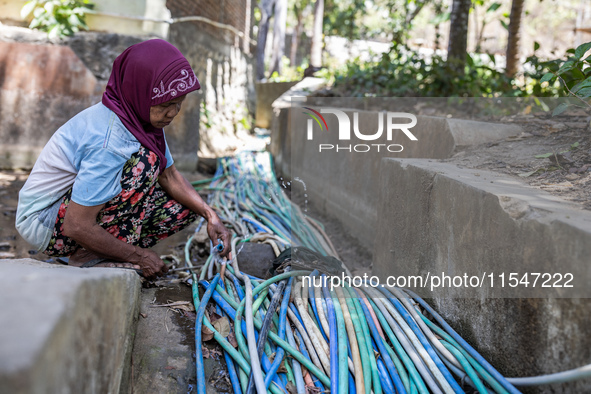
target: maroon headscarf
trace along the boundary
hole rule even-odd
[[[138,140],[144,147],[153,151],[159,156],[161,168],[166,167],[164,134],[162,128],[154,128],[150,122],[150,107],[166,102],[195,90],[200,89],[200,85],[189,63],[177,48],[163,40],[155,39],[132,45],[116,58],[102,101],[103,104],[116,113],[124,125]]]

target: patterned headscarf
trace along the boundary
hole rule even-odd
[[[166,102],[195,90],[200,89],[200,85],[189,63],[177,48],[163,40],[155,39],[132,45],[116,58],[102,101],[104,105],[115,112],[125,126],[138,140],[145,147],[155,152],[159,157],[162,168],[166,167],[164,134],[162,128],[154,128],[150,122],[150,107]]]

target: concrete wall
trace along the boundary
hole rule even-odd
[[[451,157],[461,147],[505,138],[522,132],[519,127],[418,115],[417,125],[411,130],[419,141],[412,141],[400,131],[394,133],[391,141],[386,140],[385,133],[378,141],[364,141],[354,138],[349,141],[337,141],[338,122],[335,115],[324,114],[329,132],[315,129],[313,140],[307,140],[307,123],[310,118],[302,107],[308,105],[304,102],[291,101],[291,106],[281,99],[274,104],[276,114],[272,129],[270,150],[273,155],[277,173],[287,179],[299,178],[305,183],[308,202],[341,222],[346,229],[357,236],[369,249],[373,249],[377,218],[379,162],[385,157],[442,159]],[[387,151],[384,146],[379,152],[375,149],[367,153],[331,150],[319,152],[319,143],[345,147],[364,143],[399,144],[404,150],[396,153]],[[358,113],[360,126],[365,134],[370,134],[378,129],[378,111],[344,110],[352,122],[354,112]],[[295,93],[291,90],[282,97]],[[329,106],[316,105],[316,109]]]
[[[423,293],[450,324],[506,376],[532,376],[557,372],[589,364],[591,360],[591,340],[589,336],[591,299],[589,294],[591,243],[591,213],[572,207],[566,202],[508,177],[482,170],[459,169],[454,165],[428,160],[402,159],[383,159],[380,171],[378,194],[378,219],[374,233],[377,241],[374,255],[373,274],[383,279],[390,275],[432,275],[445,272],[449,275],[478,275],[496,273],[496,285],[471,288],[462,287],[445,290],[422,289]],[[514,288],[506,284],[502,289],[498,274],[523,273],[573,273],[572,289],[531,287],[519,286]],[[591,381],[585,380],[576,383],[540,387],[526,392],[570,393],[591,391]]]
[[[0,42],[0,117],[2,121],[0,128],[0,168],[21,167],[30,168],[45,144],[56,130],[72,116],[94,103],[99,101],[102,87],[94,76],[85,66],[69,47],[63,46]]]
[[[0,267],[0,297],[3,303],[0,310],[0,392],[17,394],[32,393],[110,393],[127,392],[130,360],[135,328],[137,320],[141,283],[137,274],[131,270],[111,269],[83,269],[44,263],[29,259],[16,260],[2,260]]]
[[[298,83],[298,81],[294,81],[292,82],[258,82],[255,84],[256,90],[256,99],[255,126],[268,129],[271,125],[273,117],[273,110],[272,106],[273,102],[292,87]]]

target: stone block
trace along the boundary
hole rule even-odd
[[[18,167],[31,168],[44,145],[58,128],[78,112],[99,101],[103,87],[69,47],[56,45],[40,45],[25,43],[0,42],[0,116],[3,120],[0,130],[0,168],[13,168]]]
[[[3,260],[0,266],[0,333],[0,393],[118,393],[122,382],[128,380],[123,371],[129,360],[133,340],[141,284],[137,274],[129,270],[106,268],[83,269],[44,263],[30,259]]]

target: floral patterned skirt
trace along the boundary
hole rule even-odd
[[[159,172],[159,158],[155,153],[141,146],[138,152],[133,155],[124,166],[121,180],[122,192],[105,204],[97,217],[97,223],[115,237],[125,242],[145,248],[153,247],[158,241],[176,233],[197,219],[197,215],[170,197],[157,183]],[[63,235],[63,225],[65,214],[71,198],[72,188],[63,197],[50,242],[44,253],[50,256],[60,257],[69,256],[81,247],[76,241]]]

